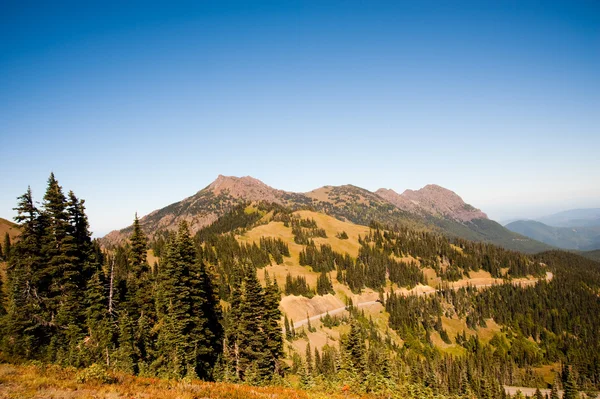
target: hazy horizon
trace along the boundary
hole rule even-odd
[[[179,6],[132,2],[128,8],[109,2],[85,7],[78,3],[55,5],[4,5],[0,18],[0,217],[12,219],[17,198],[31,185],[36,199],[41,202],[49,173],[53,170],[61,185],[85,200],[92,230],[99,236],[130,224],[136,211],[143,215],[193,194],[214,180],[218,174],[255,177],[278,189],[303,192],[325,185],[353,184],[373,191],[384,186],[400,192],[433,183],[448,188],[493,219],[533,218],[569,209],[600,207],[600,73],[600,4],[592,1],[538,3],[472,2],[453,7],[433,3],[355,2],[246,3],[225,1]]]

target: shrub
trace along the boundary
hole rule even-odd
[[[110,376],[107,372],[105,368],[100,365],[96,364],[92,364],[91,366],[78,372],[76,376],[76,381],[79,383],[97,383],[106,384],[114,382],[114,378]]]

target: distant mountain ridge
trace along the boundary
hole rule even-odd
[[[556,247],[569,250],[588,251],[600,249],[600,224],[594,225],[594,218],[582,219],[584,218],[570,219],[568,217],[560,216],[556,218],[550,217],[544,219],[554,220],[557,223],[562,220],[561,224],[571,222],[575,225],[564,227],[551,226],[536,220],[521,220],[510,223],[505,226],[509,230]],[[560,214],[567,215],[569,211]],[[594,213],[587,212],[588,216]],[[577,212],[580,215],[584,212]]]
[[[497,223],[488,219],[486,214],[465,202],[454,192],[436,185],[428,185],[419,190],[407,190],[401,194],[388,189],[380,189],[374,192],[353,185],[325,186],[306,193],[297,193],[276,189],[251,176],[239,177],[219,175],[216,180],[195,194],[182,200],[152,212],[140,219],[141,227],[151,236],[160,230],[173,230],[181,220],[187,221],[193,233],[212,223],[235,206],[245,202],[265,202],[278,204],[293,209],[312,209],[335,217],[341,220],[348,220],[358,224],[367,225],[373,221],[391,225],[397,224],[419,229],[436,231],[449,235],[471,240],[492,242],[509,248],[530,252],[540,251],[549,248],[542,244],[509,231]],[[131,227],[112,232],[103,238],[104,243],[115,243],[124,241],[131,232]]]
[[[582,209],[573,209],[560,212],[550,215],[533,219],[549,226],[560,227],[585,227],[600,226],[600,208],[586,208]]]

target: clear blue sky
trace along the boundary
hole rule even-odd
[[[92,228],[98,236],[130,223],[136,210],[142,215],[190,195],[210,183],[218,175],[251,175],[277,188],[305,192],[321,185],[350,183],[373,190],[383,186],[400,191],[434,182],[453,190],[497,219],[535,215],[576,207],[600,207],[600,2],[554,1],[441,2],[447,6],[425,1],[339,1],[260,2],[196,1],[176,6],[147,2],[95,2],[52,2],[2,1],[0,9],[0,217],[13,218],[16,199],[30,185],[40,201],[51,170],[63,186],[86,200]]]

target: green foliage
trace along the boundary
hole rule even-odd
[[[341,232],[336,235],[336,237],[342,240],[347,240],[349,238],[346,232],[344,231]]]
[[[109,384],[115,382],[115,379],[109,375],[105,368],[100,365],[94,363],[88,367],[82,370],[76,374],[76,381],[79,383],[88,383]]]
[[[83,201],[70,192],[66,197],[52,175],[42,205],[37,206],[29,190],[20,198],[17,209],[23,235],[13,245],[3,286],[6,296],[0,303],[2,357],[60,363],[84,368],[82,380],[91,381],[106,368],[151,376],[214,379],[257,385],[277,382],[285,371],[283,336],[290,341],[306,337],[306,328],[295,330],[285,314],[282,331],[279,287],[266,272],[264,289],[258,281],[257,270],[273,262],[281,264],[290,251],[283,240],[262,237],[256,244],[240,244],[233,235],[265,220],[267,206],[237,208],[193,238],[184,223],[176,233],[163,232],[150,244],[161,257],[154,270],[146,263],[147,239],[137,218],[132,225],[130,241],[104,255],[90,237]],[[315,246],[312,237],[323,235],[313,219],[293,218],[288,211],[272,207],[269,217],[290,225],[305,244],[299,261],[319,273],[316,290],[321,295],[333,292],[330,273],[356,293],[367,287],[379,291],[390,321],[387,332],[349,303],[350,318],[325,315],[320,319],[325,328],[343,326],[340,340],[331,336],[321,350],[308,346],[303,359],[293,353],[291,372],[298,372],[303,387],[325,386],[358,394],[371,393],[384,397],[430,397],[453,396],[485,398],[503,398],[501,384],[534,386],[541,382],[532,368],[557,361],[565,364],[563,385],[573,398],[579,387],[589,391],[600,384],[599,354],[600,270],[597,263],[558,250],[531,257],[489,245],[447,238],[402,227],[386,228],[374,223],[368,235],[361,238],[358,257],[337,253],[328,245]],[[437,292],[427,296],[404,296],[394,291],[384,296],[384,287],[411,286],[424,282],[422,267],[432,267],[443,280],[455,280],[475,270],[485,270],[496,277],[506,277],[507,283],[480,290],[470,287],[451,289],[444,283]],[[431,337],[436,331],[447,344],[453,343],[442,324],[443,316],[464,319],[468,328],[454,337],[462,355],[446,355],[433,346]],[[315,295],[304,278],[287,276],[284,289],[285,294]],[[527,287],[510,283],[510,278],[528,275],[543,276],[549,269],[555,278]],[[487,345],[476,334],[492,319],[503,327]],[[220,299],[225,301],[225,314],[221,314]],[[309,332],[318,329],[308,321]]]
[[[305,277],[301,276],[294,277],[288,273],[286,277],[285,290],[285,295],[290,295],[305,296],[311,299],[315,294],[314,290],[309,287],[306,281]]]
[[[4,242],[2,246],[2,259],[9,261],[10,259],[12,245],[10,237],[8,233],[9,232],[6,232],[4,238]]]
[[[298,244],[304,245],[308,245],[312,242],[311,238],[319,237],[328,238],[325,230],[318,227],[315,220],[313,219],[291,218],[292,232],[294,236],[294,241]]]
[[[190,374],[206,379],[212,378],[212,370],[220,353],[222,329],[220,322],[221,315],[218,300],[205,266],[198,261],[194,244],[186,223],[182,222],[176,235],[167,246],[166,255],[159,272],[157,289],[159,293],[157,303],[158,326],[157,351],[161,355],[152,363],[159,375],[166,375],[180,378]]]
[[[275,280],[271,284],[270,277],[266,276],[266,289],[262,288],[257,278],[255,268],[245,267],[239,270],[238,277],[243,277],[233,284],[231,296],[231,307],[225,317],[225,345],[224,368],[232,371],[235,380],[242,381],[252,385],[261,385],[271,380],[274,375],[281,372],[281,366],[279,360],[283,353],[282,332],[281,334],[279,303],[280,295]]]
[[[331,280],[325,271],[323,271],[319,276],[317,279],[317,295],[335,294]]]
[[[275,239],[267,237],[260,237],[260,249],[269,253],[274,259],[276,264],[283,264],[283,257],[290,257],[289,249],[287,244],[279,238]]]

